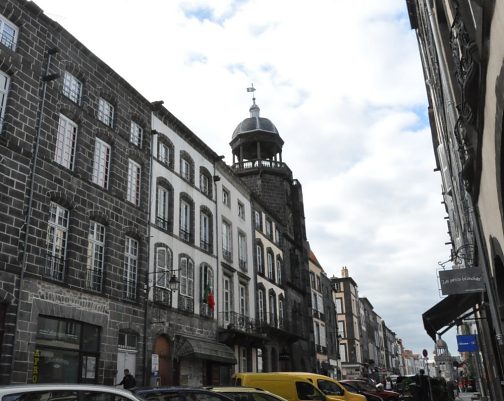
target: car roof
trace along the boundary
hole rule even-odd
[[[272,396],[280,400],[288,401],[286,399],[278,395],[266,390],[259,388],[250,387],[242,386],[217,386],[215,387],[204,387],[210,390],[219,393],[258,393],[267,394]]]
[[[166,392],[164,393],[173,392],[202,392],[207,393],[211,392],[208,389],[200,387],[182,386],[171,386],[167,387],[142,387],[133,389],[134,392],[140,394],[149,393],[153,393]]]
[[[13,394],[24,392],[49,391],[67,390],[105,392],[117,394],[131,398],[136,398],[130,391],[120,388],[110,386],[93,384],[81,384],[55,383],[53,384],[17,384],[0,386],[0,395]]]

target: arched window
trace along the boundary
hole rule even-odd
[[[276,283],[280,285],[282,284],[282,260],[278,255],[276,262]]]
[[[200,307],[200,315],[208,317],[213,317],[214,307],[215,309],[214,278],[214,274],[213,270],[209,264],[202,263],[200,267],[200,296],[201,300]]]
[[[270,248],[267,251],[267,273],[268,279],[272,281],[273,283],[275,280],[275,264],[274,255]]]
[[[271,290],[269,293],[268,299],[269,315],[269,322],[271,326],[277,327],[278,325],[277,316],[276,303],[276,296],[275,292]]]
[[[260,241],[256,241],[256,260],[257,272],[262,275],[264,275],[263,247]]]
[[[258,320],[261,322],[266,322],[265,298],[265,292],[263,288],[259,288],[257,292],[258,314]]]
[[[156,250],[156,259],[155,282],[155,286],[166,289],[170,289],[169,285],[169,281],[171,276],[171,272],[173,264],[172,259],[172,251],[166,246],[159,246]]]
[[[156,226],[160,228],[169,232],[172,232],[173,228],[173,189],[169,182],[163,178],[157,178],[156,199]]]
[[[200,184],[199,182],[200,191],[207,196],[207,197],[212,198],[212,177],[208,170],[204,167],[200,167]]]

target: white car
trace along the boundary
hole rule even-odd
[[[142,397],[135,395],[129,391],[120,388],[102,385],[84,384],[22,384],[14,385],[0,386],[0,401],[144,401]]]

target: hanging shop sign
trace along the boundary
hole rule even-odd
[[[457,338],[458,352],[474,352],[478,350],[477,339],[476,335],[456,335]]]
[[[481,269],[472,267],[474,268],[469,268],[446,270],[440,270],[439,275],[442,293],[444,295],[460,294],[472,292],[479,292],[484,291],[484,284]]]

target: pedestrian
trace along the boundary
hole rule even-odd
[[[387,377],[385,380],[385,390],[391,391],[393,389],[392,382],[390,377]]]
[[[122,380],[118,385],[123,385],[124,389],[130,389],[135,387],[136,386],[136,382],[135,378],[131,373],[130,375],[129,369],[124,369],[124,376]]]
[[[425,371],[422,369],[420,369],[418,374],[415,376],[414,380],[417,386],[418,396],[418,401],[430,401],[429,392],[429,384],[428,380],[429,380],[427,376],[425,376]]]

